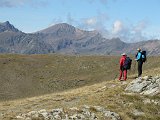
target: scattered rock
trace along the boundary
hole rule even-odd
[[[145,104],[151,104],[160,105],[160,100],[156,99],[155,100],[151,99],[153,100],[149,99],[144,99],[143,102]]]
[[[90,106],[86,105],[83,105],[83,108],[86,109],[90,109]]]
[[[105,109],[103,107],[99,106],[93,106],[94,109],[98,112],[103,112]]]
[[[118,114],[114,112],[108,111],[104,111],[104,116],[107,118],[111,118],[113,120],[121,120],[120,116]]]
[[[137,116],[141,116],[145,114],[145,113],[140,111],[136,109],[134,109],[133,112],[134,115]]]
[[[126,81],[122,81],[121,83],[122,85],[126,85],[128,83]]]
[[[16,115],[16,119],[23,119],[24,117],[18,115],[17,117]]]
[[[145,104],[151,104],[151,100],[149,99],[144,99],[143,102]]]
[[[144,76],[146,77],[138,78],[134,80],[129,84],[125,90],[126,91],[130,92],[139,93],[143,95],[149,95],[151,96],[156,95],[160,93],[160,77],[156,76],[157,77],[148,76]]]
[[[73,107],[69,109],[72,111],[78,111],[80,110],[76,107]]]
[[[92,106],[84,105],[81,109],[76,107],[70,108],[69,107],[68,111],[64,111],[64,109],[62,108],[54,109],[50,112],[48,112],[44,109],[43,109],[39,111],[32,111],[28,113],[24,114],[19,114],[17,117],[16,115],[16,119],[23,120],[34,120],[32,119],[39,120],[98,120],[98,116],[97,114],[101,115],[101,118],[115,120],[121,120],[121,118],[117,113],[109,111],[104,108],[100,106]]]

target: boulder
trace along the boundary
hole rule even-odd
[[[144,76],[146,77],[138,78],[134,80],[130,83],[129,84],[126,88],[125,91],[130,92],[139,93],[143,95],[149,95],[151,96],[156,95],[160,93],[160,77],[156,76],[157,77],[148,76]]]

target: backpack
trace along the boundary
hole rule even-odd
[[[127,56],[124,62],[123,68],[127,70],[130,69],[131,69],[132,59],[131,59],[128,57]]]
[[[147,58],[146,57],[146,51],[142,51],[141,54],[141,56],[142,62],[146,62]],[[143,56],[143,57],[142,58],[142,56]]]

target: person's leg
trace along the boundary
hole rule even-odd
[[[123,72],[124,76],[124,80],[128,79],[127,78],[127,70],[124,70]]]
[[[141,77],[142,73],[142,64],[144,64],[140,61],[138,61],[138,77]]]
[[[142,68],[143,62],[141,62],[141,67],[140,65],[141,70],[140,68],[140,74],[141,72],[140,76],[142,76]]]
[[[139,78],[141,74],[140,61],[138,61],[138,62],[138,76]]]

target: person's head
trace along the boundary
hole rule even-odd
[[[141,50],[141,48],[138,48],[137,51],[140,52]]]
[[[123,56],[127,56],[126,53],[122,53],[121,55]]]

